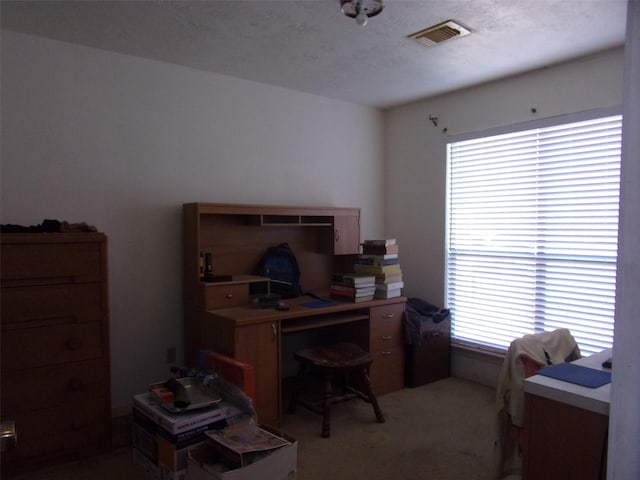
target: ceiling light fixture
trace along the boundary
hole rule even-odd
[[[357,24],[363,26],[367,24],[369,18],[378,15],[384,7],[382,0],[340,0],[341,6],[341,12],[348,17],[355,18]]]

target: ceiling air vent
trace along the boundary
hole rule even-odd
[[[468,35],[472,32],[468,28],[464,27],[452,20],[448,20],[439,24],[420,31],[410,35],[407,37],[427,46],[434,46],[448,40]]]

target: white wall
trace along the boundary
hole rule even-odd
[[[181,272],[181,204],[192,201],[362,207],[362,234],[366,237],[384,235],[383,114],[376,110],[237,79],[2,30],[1,223],[36,225],[46,218],[93,224],[108,235],[113,407],[118,411],[127,411],[131,395],[144,390],[148,383],[168,376],[164,349],[174,345],[182,357]]]
[[[637,454],[640,447],[640,417],[638,413],[640,354],[637,341],[640,334],[639,307],[637,296],[640,273],[637,243],[640,233],[640,219],[637,208],[640,198],[640,141],[636,133],[640,130],[640,73],[638,60],[640,56],[640,3],[630,0],[626,51],[618,49],[586,59],[391,109],[387,117],[387,233],[397,237],[403,247],[402,262],[407,295],[422,297],[435,303],[444,304],[446,144],[449,136],[598,108],[624,105],[623,163],[618,288],[614,353],[608,468],[608,479],[640,478],[640,463]],[[452,369],[455,375],[474,379],[486,384],[495,384],[501,362],[474,352],[459,350],[454,352]],[[439,119],[437,128],[429,119],[430,115]]]
[[[419,297],[439,305],[444,305],[446,177],[446,145],[452,135],[476,132],[538,119],[599,108],[620,106],[622,102],[624,55],[623,49],[615,49],[594,56],[429,99],[389,109],[387,113],[387,233],[398,238],[402,251],[402,261],[406,295]],[[495,385],[501,364],[498,359],[454,349],[452,368],[454,375],[474,380],[487,385]],[[437,127],[428,117],[437,117]]]
[[[388,234],[397,237],[402,249],[402,261],[406,295],[419,297],[440,305],[444,303],[446,175],[446,144],[451,135],[473,132],[548,117],[597,108],[621,105],[622,99],[623,50],[617,49],[597,56],[499,81],[390,109],[387,116],[387,223]],[[438,126],[434,126],[429,116],[438,118]],[[538,113],[531,113],[533,107]]]
[[[640,416],[639,412],[640,386],[640,349],[637,342],[640,337],[640,304],[637,299],[640,283],[640,252],[637,247],[640,236],[640,164],[640,70],[640,2],[631,0],[629,4],[625,56],[625,69],[623,143],[621,181],[621,199],[615,333],[614,337],[612,394],[609,437],[608,480],[640,479]]]

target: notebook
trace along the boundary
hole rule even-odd
[[[541,369],[536,373],[538,374],[590,388],[597,388],[611,382],[611,372],[605,371],[571,363],[561,363]]]

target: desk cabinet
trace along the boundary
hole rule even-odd
[[[279,328],[277,322],[267,322],[254,325],[246,326],[237,329],[235,337],[235,348],[232,356],[241,361],[249,364],[255,367],[256,389],[254,404],[256,411],[260,412],[260,422],[275,425],[279,424],[280,408],[280,378],[279,374],[280,368],[280,345]]]
[[[608,416],[534,395],[526,395],[527,430],[526,451],[524,459],[524,480],[552,480],[556,479],[605,480],[606,474]]]
[[[43,464],[73,459],[108,450],[111,446],[111,428],[106,246],[106,238],[103,234],[85,233],[2,234],[2,256],[1,377],[2,391],[1,414],[3,420],[14,420],[18,435],[17,448],[2,454],[2,470],[11,472]]]
[[[276,319],[269,321],[240,326],[233,319],[217,314],[213,311],[201,318],[205,326],[202,330],[202,344],[215,351],[249,364],[254,367],[256,383],[255,396],[252,400],[259,417],[260,422],[273,425],[278,425],[280,417],[280,339],[279,323]],[[227,309],[227,313],[236,309]]]

